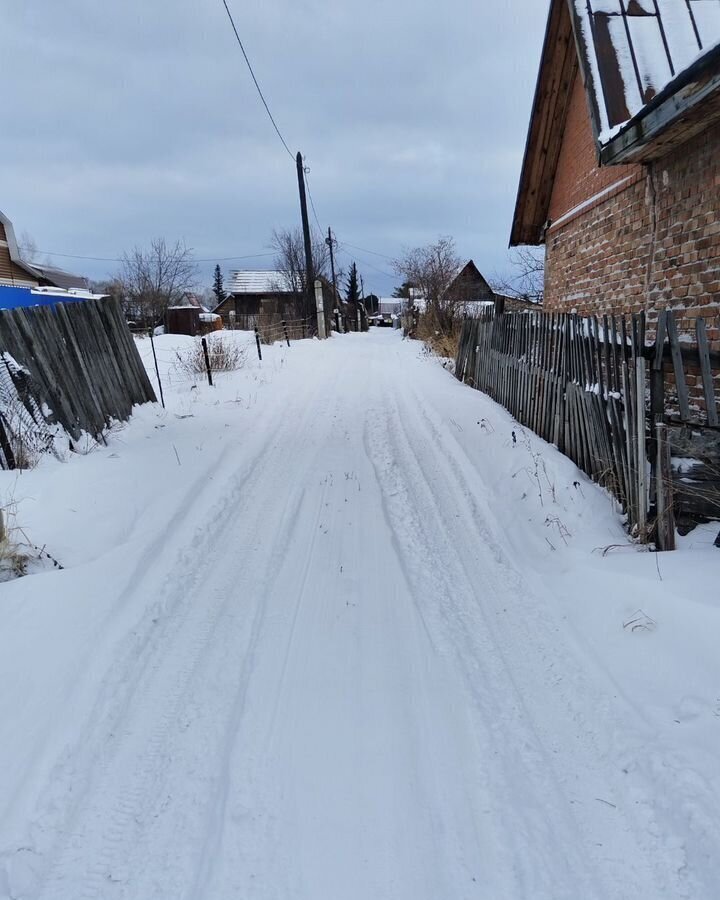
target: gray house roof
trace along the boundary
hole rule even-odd
[[[84,276],[77,275],[55,267],[44,265],[33,264],[33,269],[37,271],[42,279],[50,282],[56,286],[67,290],[76,289],[87,290],[89,286],[89,280]]]
[[[287,276],[282,271],[272,270],[237,270],[230,273],[231,277],[228,287],[229,292],[233,294],[280,294],[285,293],[290,294],[295,293],[299,288],[292,288],[289,284]]]

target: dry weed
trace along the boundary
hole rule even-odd
[[[239,370],[244,367],[248,350],[233,339],[218,334],[208,336],[206,340],[211,372],[227,372]],[[191,346],[185,349],[176,351],[176,368],[185,375],[192,377],[206,373],[206,363],[201,338],[196,338]]]

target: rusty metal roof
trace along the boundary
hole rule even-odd
[[[602,144],[608,143],[619,130],[639,113],[671,82],[693,63],[720,42],[720,0],[572,0],[575,14],[576,35],[586,74],[588,78],[598,140]]]

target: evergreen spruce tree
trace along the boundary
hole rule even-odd
[[[406,280],[402,284],[401,286],[395,288],[393,292],[392,297],[400,299],[410,299],[410,290],[416,286],[410,282]]]
[[[226,295],[223,284],[223,276],[219,264],[216,264],[214,275],[212,290],[216,299],[216,306],[218,306],[226,299]]]
[[[359,293],[357,269],[355,263],[353,261],[346,284],[346,298],[348,302],[357,304],[360,299]]]

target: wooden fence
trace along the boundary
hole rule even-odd
[[[675,531],[674,509],[680,497],[686,507],[703,506],[720,510],[720,472],[709,466],[698,489],[688,486],[693,479],[672,472],[670,428],[694,422],[694,428],[711,431],[711,444],[717,449],[720,436],[712,370],[720,367],[719,355],[709,351],[702,319],[698,319],[696,345],[681,344],[672,312],[660,313],[653,341],[647,342],[644,313],[627,320],[611,316],[584,318],[575,315],[533,312],[501,314],[489,309],[476,318],[464,321],[456,364],[457,378],[483,391],[505,406],[519,422],[554,444],[592,478],[610,490],[623,505],[631,531],[644,541],[654,537],[661,548],[673,548]],[[690,366],[700,370],[700,399],[691,405],[685,373]]]
[[[0,463],[5,469],[23,465],[26,452],[49,449],[59,429],[77,441],[84,432],[99,439],[111,421],[128,419],[134,405],[154,401],[155,396],[118,301],[110,298],[0,311]]]

